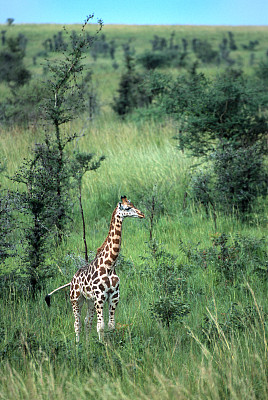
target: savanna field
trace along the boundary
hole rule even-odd
[[[63,109],[73,115],[58,125],[61,138],[71,138],[62,150],[69,161],[78,152],[94,153],[95,160],[105,157],[97,168],[84,173],[80,182],[88,251],[91,260],[106,238],[113,210],[122,196],[126,195],[145,215],[145,219],[126,219],[123,224],[122,246],[116,270],[120,278],[120,301],[116,311],[116,331],[105,331],[105,342],[98,342],[95,316],[89,342],[82,331],[79,345],[75,345],[74,320],[67,288],[52,296],[50,309],[43,300],[47,293],[70,281],[84,259],[83,226],[79,201],[78,178],[72,176],[65,199],[69,213],[57,234],[52,224],[43,230],[39,245],[41,250],[37,290],[33,293],[30,278],[33,274],[35,254],[29,250],[30,234],[40,221],[34,212],[31,194],[36,181],[25,183],[25,160],[33,159],[34,149],[41,149],[47,137],[54,138],[57,118],[51,111],[57,103],[42,102],[41,83],[48,87],[58,73],[47,67],[56,60],[64,62],[70,49],[70,35],[81,34],[81,26],[66,26],[67,34],[60,25],[20,25],[0,26],[4,39],[0,44],[0,61],[7,60],[1,55],[7,48],[8,38],[22,37],[14,54],[23,54],[23,64],[32,77],[23,85],[16,85],[13,78],[8,82],[0,74],[0,147],[1,233],[4,239],[0,242],[1,302],[0,325],[0,399],[229,399],[264,399],[268,397],[267,368],[267,205],[265,194],[267,163],[263,149],[267,136],[268,27],[143,26],[104,25],[95,42],[84,52],[80,63],[84,66],[72,84],[70,97],[57,108],[60,116]],[[248,127],[255,119],[258,123],[243,136],[243,143],[261,127],[251,148],[260,152],[258,160],[243,155],[246,148],[235,147],[239,166],[244,158],[249,162],[241,176],[237,171],[232,175],[236,181],[231,192],[222,170],[230,171],[225,157],[218,158],[213,176],[205,181],[207,168],[214,162],[218,138],[206,127],[223,123],[231,100],[225,101],[219,119],[207,120],[206,116],[218,101],[217,86],[224,74],[240,79],[243,70],[243,106],[235,111],[247,119]],[[82,81],[81,74],[89,77],[84,89],[86,107],[73,110],[76,87]],[[255,110],[246,113],[258,92],[263,93]],[[69,46],[55,49],[60,31]],[[198,87],[211,95],[200,99],[193,91]],[[89,24],[84,31],[95,35],[98,26]],[[64,97],[65,82],[59,80],[59,94]],[[190,131],[197,144],[193,155],[191,148]],[[205,159],[198,152],[201,148],[213,157]],[[236,81],[232,93],[241,88],[241,81]],[[242,195],[241,182],[249,182]],[[226,139],[225,128],[218,132]],[[148,68],[148,61],[159,64]],[[184,78],[190,82],[188,87],[184,86]],[[122,83],[127,70],[130,76]],[[175,87],[178,76],[182,83]],[[12,179],[19,171],[21,178]],[[9,206],[11,211],[2,218]],[[129,81],[133,85],[127,93]],[[126,64],[129,56],[132,64]]]

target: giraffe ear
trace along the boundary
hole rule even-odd
[[[121,196],[121,200],[123,204],[124,205],[128,203],[127,197],[125,196]]]

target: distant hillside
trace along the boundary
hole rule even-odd
[[[250,72],[262,59],[267,59],[268,47],[268,27],[201,26],[139,26],[117,25],[104,25],[103,29],[99,36],[98,41],[93,44],[85,59],[85,63],[92,69],[102,96],[110,100],[118,82],[119,77],[124,67],[124,54],[127,50],[135,58],[139,58],[144,52],[159,52],[168,50],[186,55],[184,64],[174,62],[164,68],[169,72],[173,73],[181,69],[187,68],[191,63],[198,61],[198,70],[213,74],[220,68],[224,68],[229,64]],[[8,38],[20,37],[21,42],[25,49],[24,65],[31,71],[33,78],[45,75],[45,59],[53,59],[59,57],[70,40],[70,36],[80,35],[82,26],[76,25],[69,25],[64,28],[60,25],[53,24],[43,25],[27,24],[15,25],[0,25],[2,39],[0,43],[0,51],[4,49]],[[96,25],[91,25],[87,27],[88,37],[96,32]],[[3,95],[7,91],[0,83],[0,91]],[[210,53],[207,60],[204,51]]]

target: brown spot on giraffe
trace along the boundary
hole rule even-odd
[[[100,283],[98,287],[101,292],[103,292],[105,289],[104,285],[101,283]]]
[[[110,256],[110,257],[113,261],[117,259],[118,255],[116,254],[111,253]]]
[[[92,276],[90,280],[93,281],[94,281],[94,279],[98,278],[99,274],[98,270],[96,270]]]
[[[108,278],[107,276],[103,278],[103,280],[104,284],[108,287],[106,288],[110,288],[110,281],[109,276]]]
[[[118,284],[119,280],[120,279],[116,276],[113,276],[111,280],[112,286],[114,287]]]
[[[100,275],[103,275],[107,273],[107,271],[105,267],[100,267],[99,272]]]

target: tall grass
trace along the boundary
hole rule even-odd
[[[155,323],[149,322],[147,317],[140,315],[145,312],[136,306],[136,312],[139,316],[127,325],[118,325],[114,336],[107,339],[105,344],[98,343],[96,334],[93,333],[89,343],[83,343],[76,347],[70,334],[70,314],[66,315],[67,308],[61,300],[55,307],[48,324],[49,312],[45,307],[41,298],[30,308],[24,299],[9,309],[8,332],[4,332],[4,337],[9,339],[10,362],[2,362],[0,381],[0,399],[59,399],[63,398],[100,399],[175,399],[194,399],[198,398],[211,399],[263,399],[267,397],[267,349],[263,321],[264,317],[257,302],[253,291],[251,291],[258,316],[256,321],[242,334],[227,336],[222,330],[218,322],[219,311],[216,306],[210,312],[220,338],[212,345],[208,345],[199,335],[196,328],[185,325],[175,325],[170,331]],[[7,312],[9,302],[5,301],[3,312]],[[10,337],[15,331],[17,336]]]

